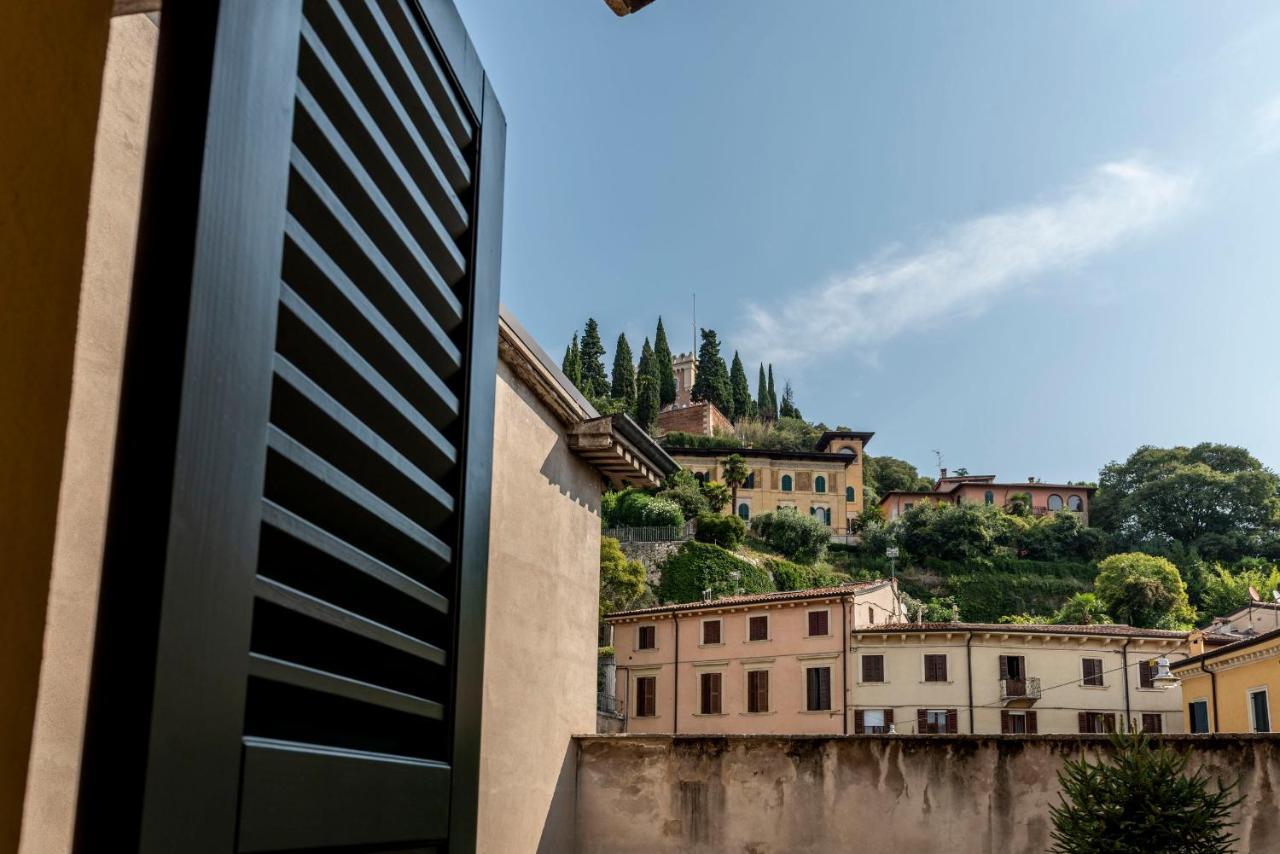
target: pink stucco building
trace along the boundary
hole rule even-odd
[[[953,504],[974,503],[1005,507],[1015,495],[1029,495],[1032,512],[1038,516],[1063,510],[1079,514],[1082,522],[1088,524],[1089,501],[1097,488],[1083,485],[1046,483],[1035,479],[1019,482],[997,482],[995,475],[948,475],[945,468],[931,491],[891,491],[880,498],[880,506],[885,518],[891,519],[915,505],[928,501]]]

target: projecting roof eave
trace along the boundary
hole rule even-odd
[[[747,458],[761,458],[777,460],[799,460],[815,462],[828,462],[841,463],[847,466],[859,462],[859,457],[853,454],[833,453],[810,451],[792,451],[737,447],[715,448],[700,448],[666,447],[667,451],[674,456],[703,457],[721,458],[733,454],[738,454]]]
[[[853,635],[882,635],[932,633],[937,634],[1021,634],[1112,637],[1173,641],[1185,640],[1189,632],[1140,628],[1125,625],[1109,624],[1093,624],[1089,625],[1073,624],[992,624],[953,622],[949,623],[922,623],[885,624],[854,630]]]

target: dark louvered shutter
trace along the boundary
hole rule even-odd
[[[950,734],[954,734],[958,732],[958,714],[956,709],[948,709],[946,713],[946,732]]]
[[[819,704],[817,708],[820,710],[829,710],[832,708],[831,697],[831,670],[828,668],[821,668],[819,672]]]
[[[1002,680],[1007,680],[1010,678],[1009,669],[1009,656],[1005,655],[999,655],[999,678]]]
[[[824,636],[828,634],[828,613],[825,609],[821,611],[812,611],[808,613],[808,632],[809,636]]]
[[[1140,687],[1145,688],[1153,688],[1155,684],[1153,680],[1157,669],[1151,661],[1141,661],[1139,664],[1139,679]]]
[[[869,683],[880,683],[884,681],[884,659],[882,655],[864,655],[862,658],[862,681]]]
[[[885,727],[886,731],[894,724],[894,710],[892,708],[884,710],[885,722]]]
[[[928,713],[928,709],[917,709],[917,733],[924,734],[929,732]]]
[[[1029,734],[1034,734],[1038,733],[1037,714],[1034,710],[1025,712],[1026,732]]]
[[[1007,710],[1001,710],[1000,714],[1001,724],[1001,734],[1008,734],[1012,732],[1011,716]]]
[[[85,756],[79,843],[109,839],[118,850],[204,852],[473,846],[477,796],[505,121],[451,3],[209,0],[165,9],[120,419],[120,444],[104,566],[101,638]]]
[[[1078,725],[1079,733],[1084,734],[1091,733],[1089,717],[1087,712],[1078,712]]]
[[[753,641],[767,640],[768,636],[768,617],[764,615],[759,616],[751,616],[749,619],[749,639]]]
[[[864,715],[863,710],[859,709],[854,711],[854,734],[864,734],[865,730],[864,721]]]
[[[703,628],[703,644],[719,644],[721,641],[721,620],[708,620],[702,624]]]

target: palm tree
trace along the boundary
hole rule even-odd
[[[751,474],[751,468],[743,457],[738,454],[733,454],[721,461],[724,471],[722,482],[730,487],[732,496],[731,503],[731,514],[737,512],[737,495],[739,487],[746,483]]]

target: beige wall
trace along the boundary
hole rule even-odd
[[[142,14],[112,19],[96,144],[72,389],[40,679],[20,849],[23,854],[51,854],[70,850],[87,697],[123,353],[158,27]]]
[[[1019,494],[1031,495],[1031,503],[1034,513],[1045,513],[1050,496],[1057,495],[1063,500],[1063,509],[1068,509],[1068,502],[1071,497],[1079,497],[1082,503],[1081,520],[1088,525],[1089,492],[1083,488],[1066,487],[1057,485],[966,483],[946,492],[913,494],[896,494],[888,496],[881,506],[882,512],[886,518],[894,518],[906,510],[908,504],[917,505],[930,500],[940,503],[962,503],[985,504],[988,490],[992,493],[992,505],[1003,508],[1013,496]]]
[[[916,733],[917,709],[956,709],[958,729],[961,733],[997,734],[1001,732],[1001,709],[999,656],[1023,655],[1028,677],[1039,679],[1043,696],[1027,708],[1035,711],[1039,733],[1079,733],[1078,716],[1080,711],[1112,712],[1118,723],[1125,719],[1124,637],[1056,637],[1028,634],[977,634],[966,651],[967,632],[962,630],[949,634],[865,634],[852,638],[851,666],[855,675],[854,703],[859,709],[894,709],[895,726],[900,734]],[[1164,655],[1175,661],[1185,658],[1184,641],[1133,639],[1128,647],[1129,715],[1140,723],[1142,712],[1160,714],[1163,732],[1183,732],[1181,693],[1178,688],[1140,688],[1139,662]],[[884,655],[885,683],[858,683],[862,655]],[[928,653],[946,655],[948,682],[924,682],[924,656]],[[1102,659],[1104,688],[1083,686],[1082,658]],[[972,659],[973,721],[971,730],[969,715],[969,655]]]
[[[1057,773],[1066,760],[1111,749],[1102,737],[863,736],[846,738],[753,736],[720,738],[602,736],[580,739],[577,821],[580,853],[693,854],[730,851],[763,854],[816,854],[834,851],[894,851],[945,854],[1040,854],[1050,847],[1050,807],[1060,801]],[[1274,851],[1280,834],[1280,804],[1272,781],[1280,778],[1280,740],[1260,737],[1177,737],[1173,739],[1191,750],[1190,770],[1205,769],[1211,779],[1239,780],[1244,801],[1235,811],[1241,854]]]
[[[563,426],[501,360],[497,380],[482,734],[478,848],[484,852],[572,851],[574,774],[571,734],[594,732],[601,480],[595,469],[568,451]]]
[[[865,628],[873,617],[876,623],[902,619],[901,607],[892,587],[887,584],[865,592],[753,605],[708,607],[684,612],[627,618],[613,623],[613,638],[619,677],[619,692],[626,710],[626,731],[633,733],[779,733],[840,734],[845,728],[841,692],[848,698],[852,683],[841,678],[845,664],[842,651],[843,630]],[[812,667],[830,667],[831,709],[812,712],[806,709],[805,670]],[[765,712],[747,712],[746,673],[752,670],[768,670],[770,708]],[[722,709],[720,714],[701,714],[700,677],[702,673],[721,673]],[[656,716],[636,717],[636,679],[651,676],[657,677]],[[748,618],[763,615],[769,618],[769,640],[748,641]],[[808,612],[827,610],[828,634],[808,636]],[[709,620],[721,620],[721,644],[703,644],[702,624]],[[655,626],[656,649],[638,649],[638,631],[641,626]],[[675,655],[677,624],[679,629],[679,656]]]
[[[4,74],[0,76],[0,172],[4,179],[0,215],[0,442],[0,530],[5,578],[4,596],[0,598],[0,682],[5,696],[0,704],[0,852],[16,848],[21,819],[43,641],[72,378],[73,356],[95,137],[111,0],[53,0],[38,3],[6,2],[0,26],[0,56],[4,56]]]

